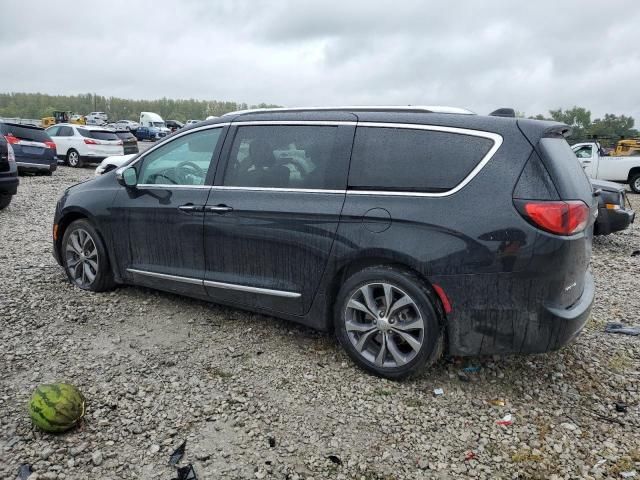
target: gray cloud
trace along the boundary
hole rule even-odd
[[[640,119],[640,92],[635,86],[640,78],[640,4],[632,0],[609,1],[606,5],[576,0],[527,2],[503,0],[431,2],[414,0],[342,1],[324,0],[145,1],[74,2],[61,0],[4,4],[0,39],[4,66],[0,84],[1,91],[35,91],[66,94],[88,92],[132,98],[178,97],[277,103],[285,105],[367,104],[443,104],[461,106],[483,113],[504,105],[532,114],[559,107],[586,106],[596,117],[608,112],[628,114]]]

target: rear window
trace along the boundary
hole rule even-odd
[[[78,132],[84,137],[99,140],[119,140],[119,137],[114,132],[99,130],[89,130],[78,128]]]
[[[478,164],[494,145],[492,140],[475,136],[444,132],[413,129],[370,127],[358,127],[355,139],[349,177],[349,186],[358,189],[367,189],[438,192],[452,189],[462,181]]]
[[[28,126],[3,123],[5,124],[0,124],[0,130],[4,136],[10,134],[15,137],[23,140],[39,142],[43,143],[51,140],[50,136],[43,129],[35,128],[26,127]]]
[[[119,138],[124,140],[135,139],[135,136],[128,131],[124,132],[115,132],[118,138]]]
[[[567,199],[575,199],[590,200],[592,191],[590,182],[579,160],[565,139],[561,137],[546,137],[539,140],[539,147],[545,161],[547,167],[562,198]]]

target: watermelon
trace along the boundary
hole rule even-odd
[[[56,384],[46,384],[38,386],[35,390],[30,400],[28,408],[30,416],[34,424],[41,429],[47,432],[62,432],[71,428],[77,424],[84,415],[85,411],[85,399],[78,389],[72,385],[64,383],[58,383]]]

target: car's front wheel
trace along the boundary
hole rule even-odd
[[[420,371],[440,357],[442,346],[442,336],[438,312],[435,306],[435,297],[419,277],[407,270],[384,266],[377,266],[364,269],[348,278],[338,294],[334,315],[336,336],[349,355],[358,365],[375,374],[390,379],[400,379]]]
[[[112,289],[115,285],[106,249],[98,233],[89,221],[83,219],[75,221],[69,225],[64,234],[61,247],[61,256],[66,273],[71,283],[85,290],[100,292]]]

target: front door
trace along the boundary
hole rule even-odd
[[[575,150],[576,156],[580,162],[588,177],[592,178],[596,178],[595,176],[596,172],[595,167],[596,169],[594,154],[594,148],[590,145],[584,145]]]
[[[204,265],[203,232],[204,207],[209,193],[219,149],[226,129],[222,127],[211,127],[182,135],[151,150],[132,165],[137,170],[138,184],[135,188],[123,188],[118,192],[110,215],[112,236],[118,237],[111,243],[119,248],[115,255],[119,262],[119,271],[122,276],[137,283],[166,290],[202,296],[204,291],[202,284]]]
[[[243,126],[239,124],[230,131],[222,157],[227,159],[225,168],[220,167],[205,209],[205,249],[206,267],[204,284],[210,296],[215,300],[291,314],[301,315],[309,309],[328,260],[344,202],[349,155],[354,133],[353,126],[325,124],[319,125],[257,125]]]

